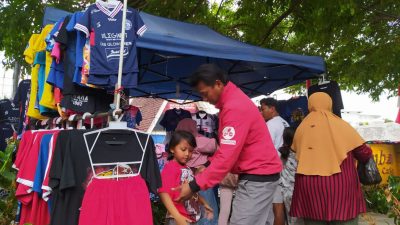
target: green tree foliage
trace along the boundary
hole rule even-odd
[[[396,176],[389,176],[388,183],[383,185],[363,186],[363,189],[368,209],[373,212],[388,215],[389,217],[394,219],[394,225],[400,225],[400,177]]]
[[[0,196],[0,225],[8,225],[11,221],[15,219],[16,209],[17,205],[17,201],[15,197],[15,181],[16,171],[12,167],[12,158],[13,152],[18,144],[19,143],[15,140],[11,138],[7,140],[7,148],[0,152],[0,192],[2,193]],[[5,196],[4,193],[8,193]]]
[[[23,74],[29,73],[30,67],[23,61],[23,53],[26,46],[32,33],[36,33],[40,32],[45,5],[41,2],[45,2],[49,5],[71,11],[82,9],[81,1],[66,1],[60,0],[58,1],[54,0],[48,1],[26,0],[6,0],[1,2],[0,15],[3,19],[0,20],[0,49],[5,52],[5,59],[2,59],[5,64],[9,67],[13,66],[15,61],[18,61],[22,67]]]
[[[334,0],[330,1],[312,0],[224,0],[215,2],[204,0],[129,0],[128,4],[149,13],[178,20],[207,25],[223,34],[248,43],[268,48],[292,53],[323,56],[327,62],[328,76],[332,79],[338,80],[345,89],[368,93],[376,99],[384,89],[388,89],[392,95],[396,94],[397,87],[400,81],[400,65],[398,61],[400,54],[400,2],[396,0]],[[48,5],[70,11],[81,10],[94,1],[62,0],[41,1],[35,0],[5,0],[0,5],[0,18],[7,18],[0,21],[0,49],[6,52],[7,62],[10,66],[14,60],[22,60],[22,53],[31,33],[39,31],[44,7]]]
[[[389,89],[394,96],[400,79],[398,59],[400,55],[400,41],[399,37],[400,29],[400,2],[395,0],[357,0],[347,1],[335,0],[331,1],[309,0],[243,0],[236,2],[237,8],[234,18],[224,25],[222,32],[249,43],[286,52],[323,56],[327,62],[328,76],[332,79],[338,80],[344,88],[351,90],[370,93],[376,100],[384,89]]]

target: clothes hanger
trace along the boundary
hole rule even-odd
[[[207,112],[203,111],[205,110],[200,110],[196,115],[202,120],[206,118],[208,116]],[[200,123],[200,127],[201,129],[201,125]]]
[[[50,122],[49,126],[51,130],[58,130],[62,129],[61,125],[59,124],[57,124],[57,120],[61,117],[55,117],[57,118],[52,118],[54,119],[50,120]]]
[[[320,85],[329,84],[330,82],[327,78],[326,80],[326,75],[324,74],[323,73],[321,77],[320,77],[318,85]]]
[[[90,118],[90,123],[91,121],[90,125],[90,129],[93,129],[94,123],[94,119],[92,114],[87,112],[83,114],[82,117],[82,125],[86,119],[89,118]]]
[[[173,109],[177,114],[181,114],[183,110],[180,108],[175,108]]]
[[[109,4],[107,5],[110,6],[114,6],[114,7],[118,5],[119,3],[120,5],[120,1],[116,0],[107,0],[105,1],[99,0],[96,2],[101,2]]]
[[[84,121],[82,117],[77,121],[77,123],[76,128],[81,130],[85,130],[86,128],[84,125]]]
[[[59,125],[61,124],[64,119],[62,117],[58,117],[56,121],[56,124]]]
[[[34,125],[35,129],[39,130],[40,129],[40,125],[41,121],[40,120],[36,120],[35,124]]]
[[[112,114],[117,121],[109,121],[109,127],[104,128],[84,133],[83,135],[90,162],[94,178],[101,179],[111,179],[138,176],[140,173],[146,149],[150,138],[150,134],[134,129],[127,127],[127,122],[121,122],[122,116],[118,118],[115,113],[120,110],[114,110]],[[91,154],[95,149],[96,144],[100,135],[101,134],[107,131],[119,131],[120,130],[125,131],[129,131],[134,132],[143,153],[140,161],[113,162],[105,163],[94,163]],[[134,164],[140,164],[138,172],[130,174],[116,175],[115,174],[106,176],[99,176],[96,172],[95,167],[100,166],[117,166],[126,165],[131,165]],[[87,135],[97,134],[93,143],[90,148],[87,139]],[[147,135],[147,137],[144,147],[137,133],[142,133]],[[115,132],[116,135],[119,132]]]
[[[55,122],[55,125],[59,127],[61,129],[63,127],[63,123],[64,119],[62,117],[58,117]]]
[[[117,6],[120,2],[121,1],[115,0],[107,0],[107,3],[112,4],[116,4]]]
[[[202,110],[198,111],[197,115],[201,118],[202,118],[202,119],[208,115],[207,112],[203,111],[205,110]]]
[[[66,129],[70,130],[73,129],[74,129],[73,124],[74,121],[76,121],[76,117],[78,116],[77,114],[73,114],[70,116],[69,117],[67,121],[67,125]]]
[[[46,129],[48,125],[48,121],[51,119],[44,119],[46,120],[41,120],[40,126],[41,125],[42,127],[46,127],[44,128]]]

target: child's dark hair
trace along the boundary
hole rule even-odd
[[[291,149],[291,145],[292,145],[295,132],[296,129],[292,127],[287,127],[284,129],[283,136],[283,143],[282,147],[279,148],[279,152],[281,153],[281,157],[283,160],[287,160],[289,156]]]
[[[195,137],[189,132],[180,130],[173,132],[170,141],[168,145],[167,151],[169,155],[168,156],[168,160],[172,160],[173,159],[173,155],[171,151],[170,150],[176,147],[182,140],[186,140],[191,147],[196,148],[197,146]]]

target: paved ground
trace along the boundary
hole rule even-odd
[[[394,225],[394,221],[393,219],[381,214],[371,213],[366,213],[360,217],[359,224],[360,225]]]

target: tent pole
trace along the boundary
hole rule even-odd
[[[118,76],[118,80],[116,90],[115,90],[117,95],[115,104],[116,106],[116,110],[120,109],[120,100],[121,96],[120,92],[122,91],[121,88],[122,77],[123,69],[124,49],[125,45],[126,23],[127,0],[124,0],[123,3],[123,8],[122,27],[121,33],[120,52],[119,65]]]
[[[397,106],[399,109],[395,122],[399,124],[400,124],[400,84],[399,82],[398,89],[398,99]]]

